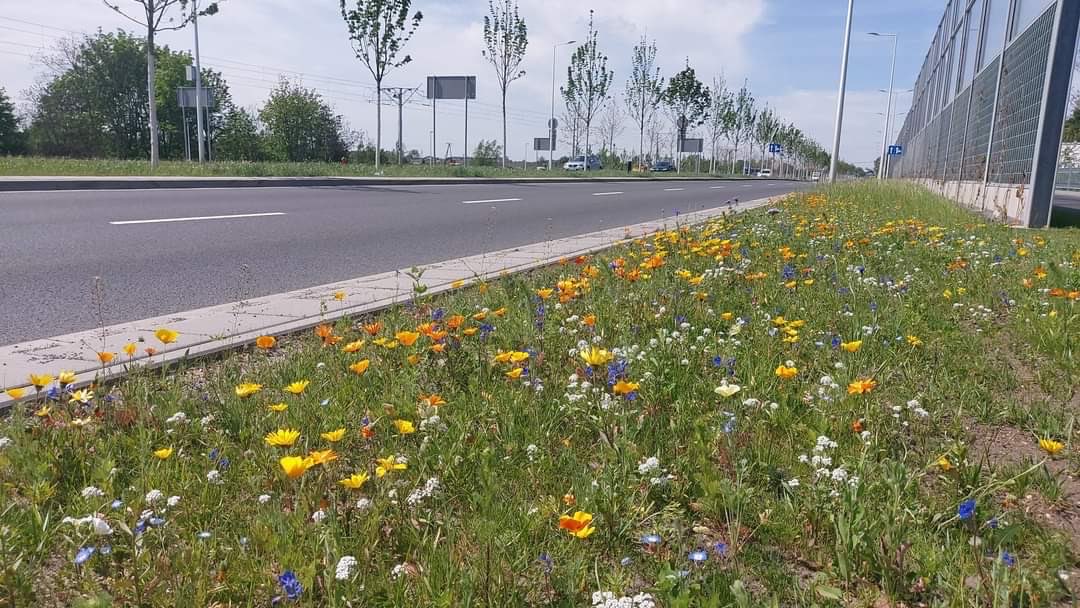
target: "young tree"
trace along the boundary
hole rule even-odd
[[[244,161],[255,161],[262,160],[264,156],[262,138],[255,115],[243,109],[234,109],[225,116],[222,128],[218,132],[215,138],[217,158],[221,160]]]
[[[382,82],[389,70],[403,66],[411,61],[409,54],[397,60],[398,54],[413,35],[423,18],[422,12],[418,11],[410,17],[411,0],[355,0],[355,8],[347,8],[347,0],[340,0],[340,10],[347,27],[355,56],[363,62],[375,80],[376,88],[376,109],[377,115],[375,169],[379,171],[381,151],[381,136]]]
[[[727,133],[727,126],[733,122],[732,115],[734,111],[734,100],[731,92],[727,89],[725,79],[722,75],[713,79],[713,91],[712,102],[708,120],[711,150],[710,173],[715,171],[719,140]]]
[[[208,16],[218,13],[218,2],[210,2],[200,10],[195,0],[127,0],[142,7],[141,14],[122,9],[117,0],[102,0],[105,5],[129,20],[145,28],[147,33],[145,41],[147,84],[147,91],[156,91],[156,56],[155,37],[158,32],[181,29],[196,16]],[[151,94],[147,96],[148,106],[148,118],[150,134],[150,153],[151,167],[156,168],[159,163],[159,139],[156,95]]]
[[[307,89],[283,78],[269,96],[268,100],[259,113],[259,119],[266,128],[267,148],[270,156],[275,160],[294,162],[316,161],[335,162],[347,155],[355,137],[345,128],[342,117],[335,114],[316,91]]]
[[[588,170],[589,140],[593,120],[608,98],[608,93],[613,77],[613,71],[607,69],[607,56],[600,53],[598,49],[598,37],[593,20],[593,11],[590,11],[589,30],[584,43],[576,49],[570,60],[566,87],[561,87],[561,92],[568,106],[573,105],[577,110],[577,114],[583,124],[585,140],[586,170]]]
[[[23,135],[18,128],[18,122],[13,106],[4,89],[0,87],[0,156],[19,154],[23,151],[22,139]]]
[[[614,154],[614,141],[623,130],[622,122],[623,120],[623,115],[617,104],[613,103],[608,105],[599,118],[599,133],[602,139],[604,150],[610,154]]]
[[[500,157],[506,159],[502,149],[495,139],[488,141],[481,139],[478,143],[474,151],[472,160],[475,165],[480,166],[495,166]]]
[[[761,166],[765,164],[767,146],[771,143],[774,143],[779,126],[779,122],[774,112],[767,106],[757,116],[751,136],[754,141],[758,146],[761,154]]]
[[[649,44],[644,36],[633,48],[631,75],[626,84],[625,99],[626,105],[631,117],[639,127],[639,164],[644,163],[645,151],[645,131],[663,94],[664,88],[664,80],[660,75],[660,68],[656,66],[656,55],[657,51],[655,41]]]
[[[517,0],[489,0],[489,15],[484,17],[483,35],[486,48],[482,54],[494,66],[501,92],[503,144],[502,167],[505,168],[507,163],[506,153],[507,131],[506,122],[506,98],[509,84],[525,75],[525,71],[518,69],[523,59],[528,41],[525,21],[519,16]]]
[[[732,173],[735,173],[738,153],[740,143],[746,140],[753,130],[757,115],[754,107],[755,101],[748,88],[748,83],[744,80],[744,85],[734,97],[734,111],[731,115],[727,131],[730,140],[733,144],[734,150],[732,161]]]
[[[702,125],[708,117],[711,106],[711,95],[709,89],[696,78],[696,72],[689,66],[688,61],[685,68],[670,79],[668,86],[664,93],[663,100],[674,118],[677,134],[677,146],[681,146],[681,142],[685,139],[686,131]],[[677,148],[677,158],[681,158],[681,148]]]

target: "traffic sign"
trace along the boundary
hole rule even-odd
[[[778,143],[769,143],[769,152],[772,154],[779,154],[783,152],[783,146]]]
[[[903,145],[889,145],[888,148],[888,156],[903,156]]]

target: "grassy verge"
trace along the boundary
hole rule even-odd
[[[1074,502],[1079,371],[1075,354],[1080,291],[1080,232],[1018,231],[988,224],[934,196],[906,187],[862,184],[793,197],[776,208],[669,232],[586,259],[429,299],[211,361],[134,374],[122,382],[72,396],[54,385],[39,403],[0,422],[0,596],[11,605],[176,605],[265,605],[273,600],[305,606],[586,606],[629,595],[633,606],[1036,606],[1070,601],[1080,577]]]
[[[374,165],[344,165],[332,163],[246,162],[210,162],[202,164],[179,161],[162,161],[157,171],[152,172],[147,161],[95,159],[70,159],[0,156],[0,176],[151,176],[218,177],[370,177],[375,175]],[[415,165],[386,165],[380,168],[384,177],[574,177],[583,179],[601,177],[688,177],[710,176],[708,173],[684,172],[680,174],[666,173],[655,174],[627,173],[625,167],[588,172],[556,170],[551,172],[510,168],[471,166],[467,167]],[[715,174],[714,177],[732,177],[725,174]]]

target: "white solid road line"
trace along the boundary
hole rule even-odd
[[[592,193],[592,196],[603,196],[620,195],[624,193],[625,192],[619,191],[613,191],[611,192],[602,192]]]
[[[684,188],[665,188],[664,191],[669,192],[678,191],[682,191],[686,189]]]
[[[201,216],[177,218],[170,218],[139,220],[111,221],[108,224],[115,225],[149,224],[158,223],[181,222],[207,220],[232,219],[257,217],[280,216],[287,215],[282,212],[269,212],[265,213],[239,214],[212,216]]]
[[[500,199],[475,200],[471,201],[462,201],[462,204],[480,204],[493,203],[506,202],[521,201],[521,198],[504,198]]]

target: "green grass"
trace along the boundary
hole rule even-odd
[[[995,346],[1023,345],[1022,360],[1065,398],[1080,381],[1075,349],[1078,308],[1068,291],[1080,289],[1080,232],[1018,231],[990,224],[918,189],[862,183],[793,197],[777,207],[657,235],[599,255],[409,303],[376,316],[334,323],[334,346],[310,334],[282,338],[272,351],[249,350],[132,375],[117,384],[96,387],[87,406],[58,399],[16,411],[0,425],[0,596],[9,605],[265,605],[285,592],[277,577],[292,571],[303,586],[299,606],[589,606],[593,592],[648,595],[660,606],[874,606],[888,600],[912,606],[1038,606],[1071,599],[1056,575],[1076,563],[1067,534],[1024,512],[1012,492],[1044,493],[1047,504],[1060,505],[1060,490],[1043,468],[985,461],[972,451],[974,420],[1017,425],[1024,442],[1051,436],[1067,445],[1055,458],[1075,470],[1073,411],[1034,404],[1023,419],[1014,415],[1018,371],[994,353]],[[278,459],[327,449],[339,456],[290,480]],[[560,528],[560,515],[591,513],[593,533],[581,539]],[[612,352],[614,366],[585,364],[580,341]],[[392,349],[386,342],[427,322],[436,334]],[[268,446],[263,436],[282,427],[300,431],[292,447]],[[408,466],[377,478],[376,459],[395,455]],[[64,521],[96,514],[112,534],[95,535],[90,524]],[[360,471],[371,477],[359,490],[345,488],[337,481]],[[872,391],[850,395],[849,383],[874,379]],[[344,555],[357,563],[340,581],[334,573]],[[970,498],[977,505],[971,519],[959,519],[958,506]],[[242,399],[234,388],[248,381],[263,387]],[[282,390],[297,379],[311,382],[299,396]],[[529,353],[517,364],[499,361],[501,352]],[[320,435],[341,427],[346,435],[334,444]],[[349,370],[360,359],[371,362],[363,376]],[[781,364],[798,368],[789,380],[777,375]],[[447,402],[433,407],[420,399],[434,393]],[[862,340],[855,353],[832,345]],[[92,546],[96,551],[79,566],[73,560]]]
[[[96,159],[71,159],[36,157],[0,157],[0,176],[139,176],[240,177],[367,177],[376,175],[374,165],[367,165],[309,162],[210,162],[202,164],[182,161],[162,161],[157,171],[151,171],[149,161]],[[400,165],[391,164],[381,167],[382,175],[392,177],[572,177],[584,179],[603,177],[643,177],[651,174],[626,174],[625,167],[588,172],[556,170],[552,172],[511,168],[473,166],[465,167],[458,166]],[[708,173],[683,172],[682,174],[652,174],[653,177],[705,177]],[[732,177],[725,173],[715,177]]]

